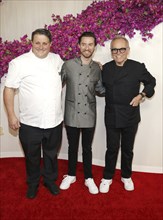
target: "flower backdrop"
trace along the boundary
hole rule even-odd
[[[46,28],[50,30],[52,34],[52,52],[59,54],[63,59],[69,59],[79,55],[77,43],[78,38],[83,31],[90,31],[94,32],[97,38],[97,43],[103,47],[105,42],[111,39],[117,34],[127,35],[129,38],[133,38],[136,30],[139,31],[143,41],[147,41],[149,39],[153,37],[152,32],[153,28],[163,21],[163,7],[162,0],[110,0],[108,1],[93,1],[88,7],[75,17],[71,14],[66,15],[62,18],[58,15],[52,15],[53,23],[52,25],[46,25]],[[7,73],[8,67],[8,63],[14,58],[24,53],[29,51],[31,47],[30,41],[27,35],[25,35],[19,39],[21,40],[7,41],[3,42],[2,38],[0,38],[0,59],[1,63],[0,72],[0,77]]]

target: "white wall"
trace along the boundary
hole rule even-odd
[[[0,3],[1,21],[1,35],[4,40],[11,40],[18,39],[25,34],[26,34],[30,37],[31,36],[31,32],[37,28],[44,27],[45,24],[49,25],[53,23],[52,20],[51,15],[53,14],[63,16],[67,14],[73,14],[74,16],[78,13],[79,13],[89,5],[92,1],[90,0],[72,0],[74,1],[68,0],[57,0],[46,0],[48,1],[42,0],[32,0],[34,1],[26,0],[3,0],[1,4]]]
[[[157,80],[156,92],[154,96],[150,99],[141,104],[141,114],[142,120],[140,124],[135,143],[133,166],[133,171],[138,171],[162,173],[163,172],[162,165],[163,161],[162,152],[162,59],[162,47],[163,49],[162,41],[163,25],[159,24],[153,31],[154,36],[153,39],[147,42],[143,42],[138,32],[133,39],[129,39],[131,50],[129,58],[145,63],[147,68]],[[63,15],[70,13],[74,14],[79,13],[89,5],[92,1],[6,1],[0,6],[1,12],[1,35],[5,41],[6,39],[10,40],[17,39],[27,33],[29,36],[34,29],[41,27],[45,24],[49,25],[51,23],[51,17],[52,13]],[[7,119],[4,108],[2,97],[3,84],[4,77],[1,86],[1,123],[0,121],[1,133],[0,148],[1,157],[8,157],[23,156],[23,154],[18,139],[17,134],[8,129]],[[97,123],[95,135],[92,148],[93,148],[93,163],[99,165],[104,165],[104,159],[106,147],[106,140],[104,122],[104,98],[97,98]],[[94,58],[102,63],[108,62],[111,58],[109,52],[109,42],[107,42],[103,48],[98,45]],[[63,128],[63,137],[62,146],[58,158],[67,159],[67,140],[65,132]],[[79,159],[81,162],[81,146],[79,146]],[[16,112],[18,112],[17,107],[17,96],[15,100],[16,108]],[[117,168],[119,168],[120,160],[119,156],[118,161]],[[63,100],[64,98],[64,89],[63,94]]]

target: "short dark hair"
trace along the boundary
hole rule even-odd
[[[89,31],[85,32],[84,31],[78,39],[78,44],[82,43],[81,42],[82,37],[90,37],[94,38],[95,45],[97,45],[96,37],[94,33]]]
[[[35,35],[39,34],[40,35],[46,35],[44,36],[48,37],[49,41],[51,42],[52,41],[52,37],[50,31],[46,29],[42,28],[38,29],[36,29],[36,30],[32,32],[31,39],[33,41]]]

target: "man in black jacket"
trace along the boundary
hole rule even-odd
[[[105,121],[107,140],[107,149],[105,157],[105,166],[103,175],[103,179],[101,180],[100,189],[100,193],[107,193],[112,182],[115,170],[119,148],[121,146],[121,180],[124,184],[124,188],[129,191],[134,190],[134,184],[131,178],[132,170],[133,149],[135,136],[137,131],[138,125],[140,121],[140,112],[139,105],[145,97],[151,98],[154,93],[155,82],[155,78],[147,71],[145,65],[133,60],[127,59],[130,49],[128,40],[122,36],[118,36],[113,39],[111,43],[111,52],[113,60],[107,63],[103,66],[102,79],[104,85],[106,90],[105,99],[106,104],[105,109]],[[142,83],[144,87],[140,93],[140,86]]]

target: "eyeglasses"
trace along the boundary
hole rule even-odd
[[[113,54],[117,54],[119,50],[120,53],[125,53],[125,52],[127,48],[111,48],[112,55]]]

